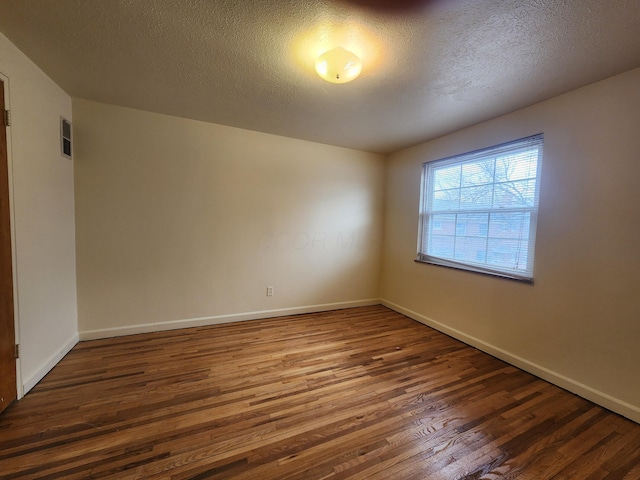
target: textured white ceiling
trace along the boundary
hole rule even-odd
[[[272,1],[262,0],[2,0],[0,7],[0,30],[71,96],[351,148],[386,154],[640,66],[640,0],[436,0],[417,2],[417,9],[370,9],[359,6],[367,1],[329,0]],[[314,72],[315,56],[336,45],[348,46],[362,57],[363,74],[351,84],[335,85],[321,80]]]

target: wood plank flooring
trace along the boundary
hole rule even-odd
[[[285,479],[521,479],[640,480],[640,425],[628,420],[381,306],[375,306],[79,343],[30,394],[0,415],[0,478],[246,479],[256,480]]]

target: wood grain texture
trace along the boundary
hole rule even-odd
[[[85,342],[78,344],[31,393],[0,416],[0,478],[249,479],[527,479],[640,479],[640,425],[617,415],[386,308],[375,306]]]

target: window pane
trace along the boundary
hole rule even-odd
[[[487,244],[485,239],[474,237],[457,237],[455,244],[455,260],[464,260],[473,263],[478,263],[478,258],[486,256],[485,255]]]
[[[429,254],[436,257],[445,258],[453,258],[454,254],[455,244],[455,236],[435,235],[430,236]]]
[[[486,228],[489,220],[489,214],[459,214],[457,220],[457,226],[464,225],[464,233],[457,233],[458,235],[475,236],[486,236],[487,234]],[[482,226],[486,227],[483,232]]]
[[[488,236],[495,238],[509,238],[516,239],[522,237],[529,238],[531,214],[527,212],[515,212],[513,213],[492,213],[490,216],[489,229]]]
[[[535,195],[536,181],[534,180],[515,181],[500,183],[495,185],[495,191],[494,206],[504,208],[533,207],[535,202]]]
[[[484,208],[491,207],[493,198],[493,185],[482,185],[484,186],[467,187],[460,189],[460,208],[465,209]]]
[[[432,205],[431,208],[434,211],[443,211],[455,209],[458,210],[460,203],[460,189],[455,189],[451,190],[438,191],[434,192]]]
[[[536,178],[537,170],[538,149],[535,148],[530,150],[513,155],[499,157],[496,161],[495,170],[495,174],[496,182],[510,181]]]
[[[461,166],[458,165],[439,168],[434,171],[434,191],[460,188],[460,178]]]
[[[438,215],[433,215],[432,220],[434,224],[434,230],[437,222],[439,227],[437,234],[448,235],[455,235],[456,218],[456,214],[440,214]]]
[[[485,160],[477,162],[462,164],[462,186],[478,185],[489,184],[493,182],[494,172],[494,160]]]
[[[527,263],[528,244],[526,240],[521,241],[517,239],[494,239],[490,238],[488,241],[487,264],[511,269],[522,270],[526,269]]]

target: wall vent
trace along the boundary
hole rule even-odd
[[[61,154],[65,157],[72,159],[72,132],[71,123],[67,120],[61,117],[60,127],[61,133]]]

